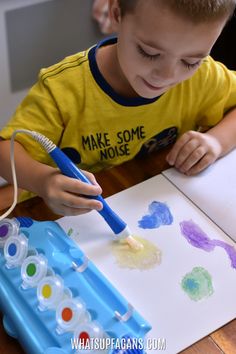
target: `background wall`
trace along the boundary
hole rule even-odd
[[[87,48],[95,43],[102,38],[96,23],[92,20],[91,11],[93,0],[10,0],[4,1],[0,0],[0,78],[0,129],[12,114],[16,107],[36,80],[40,68],[46,67],[59,61],[66,56]]]
[[[236,44],[235,46],[236,40],[236,11],[234,15],[232,18],[226,26],[217,41],[212,50],[212,54],[213,58],[224,63],[229,69],[236,70]]]
[[[46,67],[59,61],[66,56],[87,48],[99,41],[102,37],[97,25],[91,17],[92,0],[0,0],[0,129],[7,122],[29,89],[37,79],[38,73],[41,67]],[[6,183],[0,176],[0,187]]]

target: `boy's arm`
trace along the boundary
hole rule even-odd
[[[188,175],[194,175],[203,170],[218,159],[226,154],[231,150],[236,147],[236,107],[226,114],[222,120],[217,125],[210,129],[206,133],[202,133],[194,131],[190,131],[183,134],[174,145],[167,157],[167,161],[171,166],[175,166],[179,171]]]
[[[95,178],[91,173],[85,172],[87,176],[94,185],[89,185],[78,180],[67,177],[61,174],[59,170],[50,166],[46,165],[34,160],[30,156],[25,150],[22,145],[15,141],[14,148],[15,163],[16,169],[17,179],[19,187],[33,192],[42,197],[52,210],[59,215],[75,215],[84,213],[93,209],[102,210],[102,204],[98,201],[84,197],[87,195],[95,196],[102,192],[100,187],[96,182]],[[6,179],[9,183],[12,183],[12,176],[10,160],[10,141],[0,141],[0,156],[1,176]]]

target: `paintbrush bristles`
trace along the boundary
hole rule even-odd
[[[143,244],[140,242],[136,240],[131,236],[128,236],[125,240],[131,248],[137,251],[141,250],[142,248],[143,250]]]

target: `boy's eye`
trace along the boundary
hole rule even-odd
[[[149,54],[146,52],[145,51],[141,46],[137,45],[138,52],[144,57],[150,60],[154,60],[160,56],[160,54],[157,54],[153,55]]]
[[[184,60],[182,60],[183,65],[189,69],[189,70],[194,69],[200,65],[201,61],[201,60],[198,61],[194,63],[189,63]]]

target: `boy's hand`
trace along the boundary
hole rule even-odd
[[[198,173],[216,161],[220,157],[222,152],[222,148],[218,140],[213,136],[207,133],[202,133],[194,131],[188,131],[180,137],[174,145],[170,152],[167,156],[167,161],[171,166],[175,166],[179,171],[188,175],[194,175]]]
[[[98,201],[91,198],[87,198],[86,196],[96,196],[102,194],[102,189],[97,183],[94,175],[88,172],[84,171],[83,172],[93,185],[88,184],[81,181],[77,179],[70,178],[61,174],[60,170],[53,169],[47,177],[45,182],[41,188],[40,195],[44,200],[49,207],[53,210],[53,212],[59,215],[69,215],[71,216],[86,213],[94,209],[97,210],[101,210],[103,206],[101,202]]]

